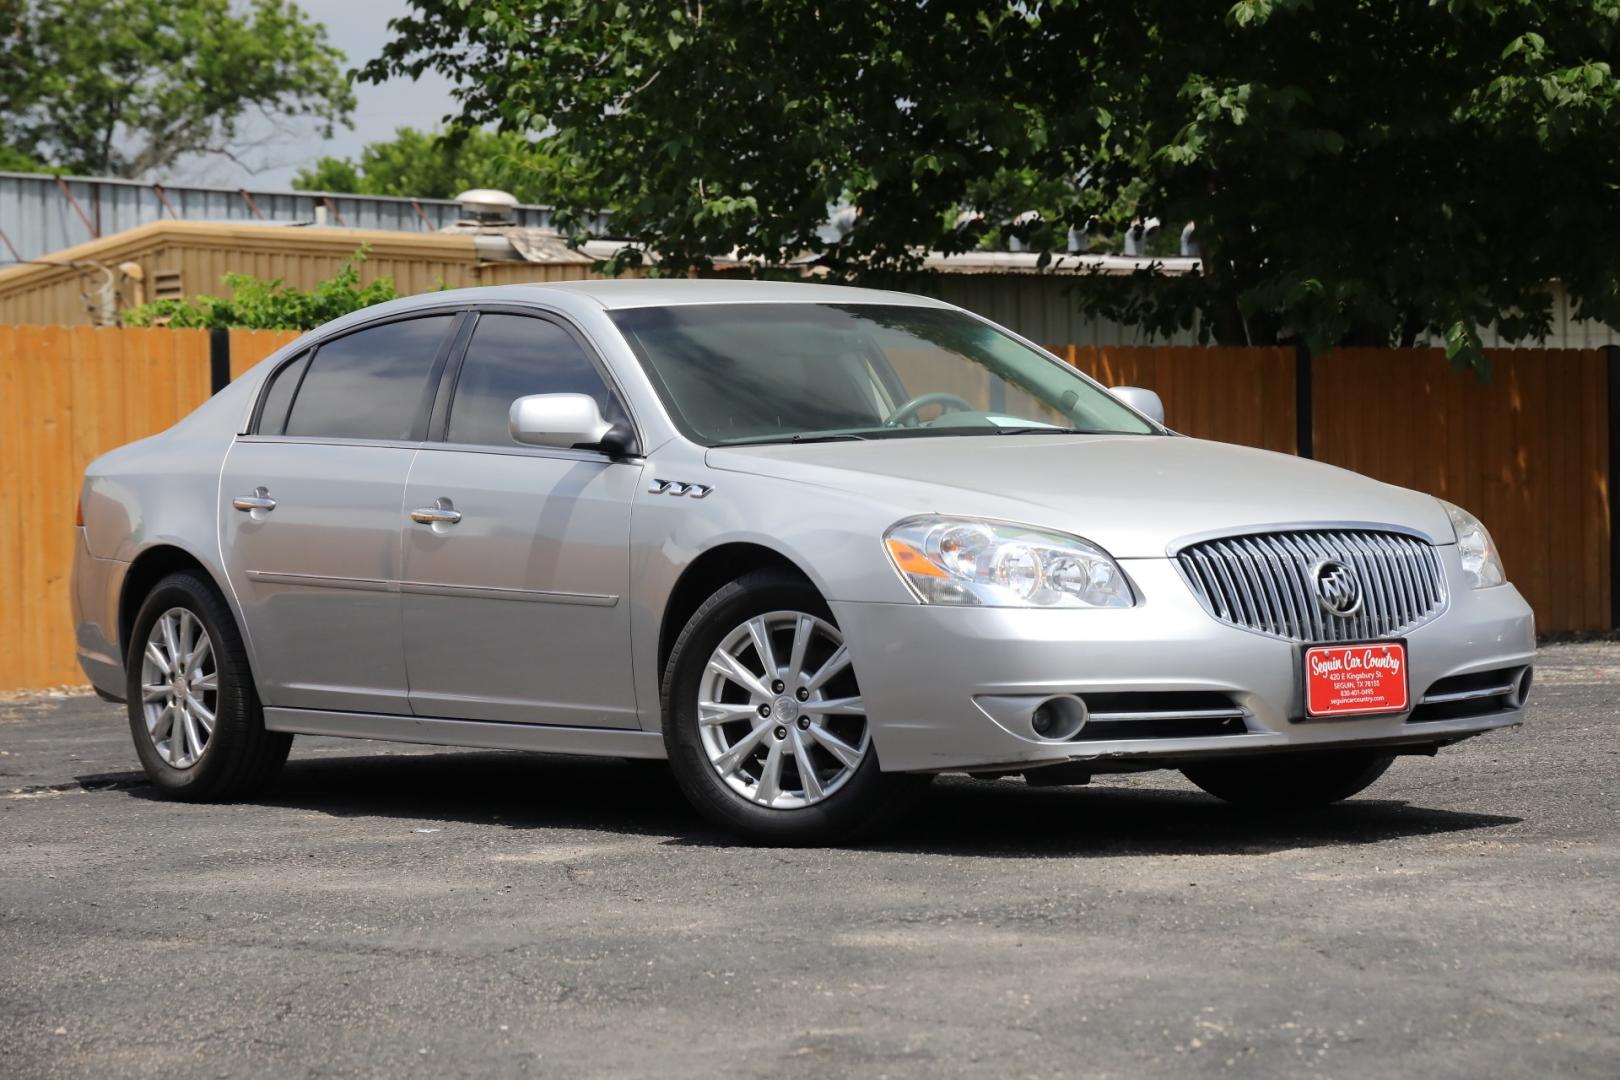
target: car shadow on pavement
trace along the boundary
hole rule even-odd
[[[1297,848],[1358,845],[1406,837],[1487,829],[1518,823],[1518,817],[1442,809],[1371,796],[1312,810],[1264,811],[1233,808],[1195,791],[1106,786],[1034,789],[1017,780],[981,781],[949,776],[933,783],[916,811],[847,846],[852,849],[985,857],[1262,853]],[[737,839],[708,825],[686,803],[663,763],[504,752],[461,751],[296,758],[256,804],[305,810],[340,818],[389,817],[424,823],[460,823],[521,830],[571,829],[659,837],[674,845],[737,846]],[[140,799],[163,799],[138,771],[79,777],[79,786],[92,791],[115,790]]]
[[[1051,855],[1131,856],[1256,854],[1301,848],[1361,845],[1405,837],[1469,831],[1517,824],[1519,817],[1442,809],[1367,796],[1323,808],[1268,810],[1233,807],[1197,791],[1099,786],[1036,788],[1011,780],[986,782],[952,778],[932,786],[924,806],[904,824],[873,838],[871,847],[903,852],[1003,857]]]

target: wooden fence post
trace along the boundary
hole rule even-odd
[[[231,347],[229,329],[216,327],[209,330],[210,380],[211,385],[210,394],[217,394],[227,386],[231,380]]]
[[[1312,355],[1303,341],[1295,341],[1295,429],[1296,455],[1306,458],[1314,458],[1314,430],[1312,377],[1313,369]]]
[[[1609,569],[1611,585],[1609,629],[1620,629],[1620,497],[1617,497],[1616,484],[1620,474],[1620,345],[1605,346],[1607,361],[1607,440],[1608,444],[1607,485],[1609,523]]]

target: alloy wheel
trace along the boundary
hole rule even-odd
[[[756,804],[775,809],[797,809],[820,802],[840,789],[861,765],[870,747],[869,725],[847,647],[837,628],[820,618],[798,611],[775,611],[753,617],[729,632],[711,655],[699,686],[698,719],[701,741],[712,766],[729,788]]]
[[[165,611],[154,623],[148,635],[142,659],[141,689],[143,717],[153,746],[163,761],[175,769],[188,769],[196,764],[212,742],[218,698],[218,671],[212,643],[200,620],[187,608],[177,607]]]

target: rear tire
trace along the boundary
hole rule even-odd
[[[210,580],[198,571],[180,571],[161,579],[144,600],[133,624],[126,661],[126,697],[134,745],[148,778],[166,795],[188,801],[227,801],[253,795],[269,784],[284,764],[293,736],[267,730],[243,643],[231,611]]]
[[[677,640],[665,670],[662,689],[664,739],[674,777],[687,798],[710,821],[753,842],[776,845],[812,845],[842,839],[902,815],[930,777],[881,772],[852,665],[843,662],[841,634],[825,601],[804,579],[779,571],[756,571],[722,587],[695,612]],[[751,627],[763,635],[772,660],[766,663]],[[723,652],[741,664],[720,675],[715,664],[728,668]]]
[[[1342,750],[1318,752],[1294,752],[1212,761],[1182,768],[1183,775],[1204,791],[1234,805],[1260,807],[1295,808],[1326,805],[1355,796],[1376,781],[1393,764],[1393,755],[1374,751]]]

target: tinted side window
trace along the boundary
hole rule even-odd
[[[294,400],[284,433],[290,436],[407,440],[413,438],[430,390],[429,381],[436,355],[455,316],[441,315],[390,323],[349,334],[318,348]]]
[[[306,352],[274,373],[265,394],[256,433],[266,435],[279,435],[284,432],[290,405],[306,368],[310,354]]]
[[[537,318],[497,313],[480,316],[458,377],[451,406],[446,437],[449,442],[488,445],[516,445],[510,434],[508,421],[511,404],[519,397],[550,393],[580,393],[593,397],[608,423],[627,423],[625,412],[576,340],[556,324]]]

